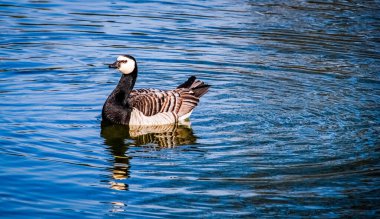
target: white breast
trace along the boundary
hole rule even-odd
[[[177,122],[176,115],[172,112],[166,112],[160,113],[150,116],[145,116],[142,112],[135,108],[132,109],[129,125],[142,125],[147,126],[162,125],[171,124]]]

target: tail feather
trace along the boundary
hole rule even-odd
[[[194,91],[195,96],[199,98],[208,92],[208,90],[210,87],[211,86],[207,84],[206,85],[203,81],[202,84],[196,87],[192,88],[193,93]]]
[[[196,77],[194,76],[190,76],[192,77],[189,77],[187,81],[178,86],[177,88],[190,88],[190,87],[194,82],[196,79]]]
[[[198,80],[197,81],[195,76],[190,76],[187,81],[177,87],[178,88],[189,88],[193,91],[195,96],[199,98],[205,94],[206,93],[207,93],[210,86],[202,81]]]

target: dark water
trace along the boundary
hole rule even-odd
[[[83,218],[132,217],[213,217],[217,218],[289,216],[306,217],[375,217],[379,215],[380,187],[380,140],[380,1],[183,1],[106,1],[1,1],[0,8],[0,217],[79,217]],[[191,126],[172,126],[149,130],[131,130],[121,126],[101,127],[101,106],[121,76],[117,72],[109,70],[105,64],[114,61],[118,54],[131,54],[138,58],[140,73],[136,87],[173,88],[191,75],[195,75],[213,86],[192,115]]]

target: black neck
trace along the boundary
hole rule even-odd
[[[129,74],[122,74],[118,84],[116,87],[107,99],[103,107],[102,113],[102,117],[105,122],[110,122],[112,123],[128,125],[132,109],[128,103],[128,99],[131,92],[135,84],[137,76],[137,66],[135,66],[135,70]]]
[[[132,90],[135,84],[136,80],[136,74],[132,73],[130,74],[122,74],[122,75],[117,86],[116,86],[115,90],[122,91],[126,93],[126,95],[130,95],[129,94]]]
[[[121,106],[127,107],[127,102],[129,95],[133,88],[135,84],[137,76],[137,66],[134,71],[132,73],[128,74],[122,74],[118,84],[110,96],[112,96],[114,101],[118,104],[123,105]]]

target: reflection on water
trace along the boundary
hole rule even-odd
[[[112,170],[112,177],[116,180],[123,180],[129,178],[130,174],[130,158],[128,155],[128,148],[130,147],[137,146],[147,148],[151,150],[158,150],[166,148],[173,148],[182,145],[193,144],[197,142],[189,123],[185,124],[175,124],[156,126],[128,126],[102,123],[100,136],[105,139],[104,142],[109,148],[114,158]],[[111,188],[118,190],[128,190],[128,185],[120,182],[111,182]]]

